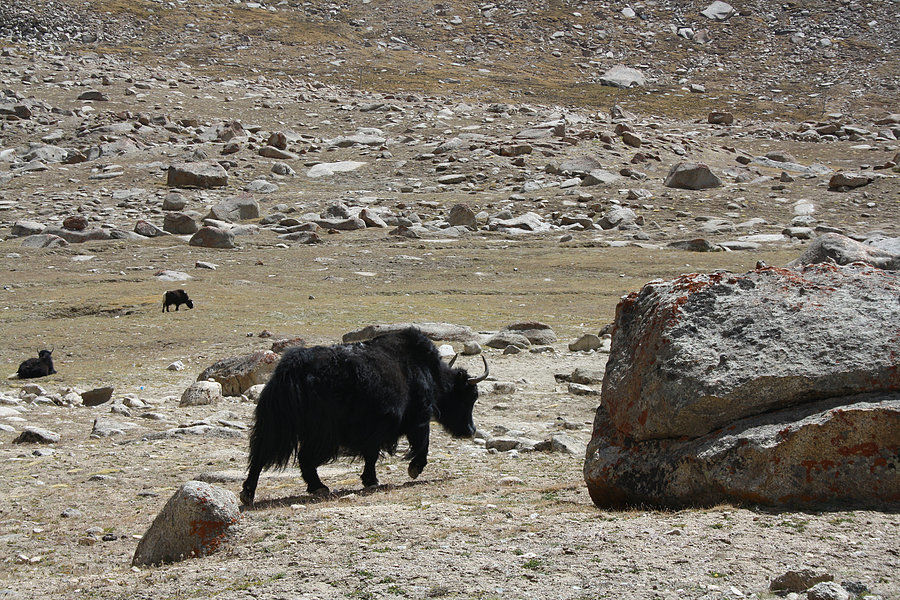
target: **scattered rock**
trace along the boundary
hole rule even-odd
[[[548,325],[540,322],[532,321],[525,321],[508,325],[501,329],[501,332],[508,331],[520,334],[526,338],[531,344],[540,345],[548,345],[557,342],[557,337],[552,328]]]
[[[226,249],[230,249],[235,247],[233,232],[210,226],[203,226],[190,238],[189,245],[212,248]]]
[[[451,341],[464,342],[477,341],[479,337],[471,328],[447,323],[437,323],[421,322],[419,323],[399,323],[370,325],[343,335],[342,342],[347,343],[365,341],[386,333],[396,332],[409,327],[414,327],[423,332],[426,336],[435,341]]]
[[[599,82],[604,85],[623,88],[627,88],[644,86],[646,82],[644,75],[641,71],[621,65],[616,65],[608,70],[599,78]]]
[[[801,592],[805,591],[817,583],[833,581],[833,576],[822,569],[805,568],[789,570],[773,579],[769,587],[770,591]]]
[[[108,402],[111,398],[115,388],[107,386],[105,387],[95,388],[81,393],[81,395],[83,406],[90,407],[96,406]]]
[[[840,265],[847,265],[854,262],[863,262],[881,269],[892,270],[900,270],[900,253],[891,253],[872,246],[855,241],[845,236],[834,233],[827,233],[820,236],[810,243],[801,255],[787,266],[796,268],[805,265],[831,262]]]
[[[179,405],[182,406],[192,406],[216,404],[222,399],[222,385],[214,381],[197,381],[190,385],[183,393]]]
[[[19,436],[13,440],[13,443],[34,443],[47,444],[58,443],[60,440],[60,434],[46,429],[35,427],[25,427]]]
[[[237,497],[230,491],[197,481],[189,481],[181,486],[169,500],[139,542],[132,561],[133,566],[142,566],[179,561],[192,556],[204,556],[215,552],[232,534],[241,517]]]
[[[167,183],[168,187],[187,188],[213,188],[226,186],[228,181],[228,173],[219,163],[206,162],[172,164],[168,170]]]
[[[722,185],[721,180],[715,175],[711,171],[707,165],[700,163],[677,163],[672,168],[664,181],[664,185],[667,187],[692,190],[700,190],[718,187]]]
[[[271,351],[259,351],[251,354],[231,357],[219,361],[204,370],[198,378],[198,383],[203,383],[212,378],[221,385],[221,393],[226,396],[239,396],[253,385],[267,382],[278,361],[278,355]]]
[[[568,345],[569,350],[574,352],[581,351],[599,350],[602,346],[602,342],[599,336],[592,334],[584,334],[577,340]]]

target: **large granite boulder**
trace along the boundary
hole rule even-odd
[[[233,533],[240,518],[240,511],[237,499],[233,492],[198,481],[188,481],[180,487],[164,506],[138,544],[132,562],[134,566],[151,565],[179,561],[192,556],[203,556],[215,552]]]
[[[650,504],[674,506],[748,500],[773,505],[816,505],[840,502],[870,506],[900,502],[900,471],[896,467],[900,435],[900,331],[900,279],[894,273],[862,265],[809,265],[796,270],[765,267],[740,275],[724,272],[685,275],[674,280],[652,282],[618,305],[612,346],[584,471],[590,493],[597,505]]]
[[[222,394],[226,396],[239,396],[254,385],[267,382],[277,363],[279,358],[277,354],[271,351],[260,351],[250,354],[226,358],[215,363],[203,371],[198,378],[198,383],[212,379],[222,385]]]
[[[859,242],[845,236],[834,233],[827,233],[820,236],[811,242],[800,256],[788,265],[792,267],[827,262],[833,262],[841,265],[845,265],[855,262],[863,262],[882,269],[895,270],[900,269],[900,253],[893,252],[871,245]]]

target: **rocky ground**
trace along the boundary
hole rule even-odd
[[[827,572],[855,596],[898,597],[897,514],[868,511],[789,512],[729,505],[672,512],[599,510],[589,501],[581,470],[600,387],[596,377],[579,388],[553,376],[580,368],[603,373],[604,351],[570,351],[568,344],[611,323],[618,298],[653,279],[718,269],[747,271],[759,261],[782,266],[800,254],[810,238],[833,230],[895,253],[900,226],[896,7],[890,3],[748,3],[721,22],[699,13],[709,4],[659,2],[617,6],[594,3],[234,2],[60,1],[0,4],[0,237],[2,366],[8,374],[41,348],[53,348],[57,374],[37,381],[42,390],[13,379],[0,383],[0,596],[15,598],[334,598],[768,598],[771,579],[802,564]],[[254,404],[229,397],[213,406],[180,407],[181,392],[215,360],[271,346],[270,332],[328,344],[369,323],[430,321],[458,323],[486,333],[528,319],[550,324],[559,340],[514,354],[484,347],[492,369],[474,416],[482,436],[470,442],[435,433],[430,462],[420,481],[410,482],[398,456],[380,462],[381,488],[362,491],[358,463],[340,462],[321,470],[335,496],[310,499],[295,470],[263,476],[255,508],[244,512],[237,538],[217,555],[158,568],[130,568],[137,540],[177,486],[196,477],[238,491]],[[709,165],[700,190],[668,187],[664,180],[678,162]],[[605,72],[618,64],[636,69],[645,82],[628,89],[600,85]],[[161,313],[163,292],[185,288],[196,308]],[[60,434],[51,445],[12,443],[27,425]],[[112,402],[86,408],[79,392],[113,385]],[[217,171],[218,180],[196,179],[199,170]],[[539,450],[556,435],[555,452]],[[461,358],[477,373],[481,361]]]

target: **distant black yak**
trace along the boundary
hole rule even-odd
[[[171,305],[175,305],[175,310],[178,311],[181,304],[186,304],[189,309],[193,309],[193,303],[183,289],[179,289],[177,290],[165,292],[163,304],[163,312],[168,312]]]
[[[20,379],[44,377],[56,373],[53,364],[51,355],[53,350],[47,350],[46,349],[38,351],[38,358],[31,358],[27,359],[20,364],[18,368],[17,374]]]
[[[272,468],[284,469],[295,457],[310,493],[328,493],[328,489],[318,477],[317,467],[340,456],[361,456],[365,461],[361,482],[367,487],[378,485],[375,464],[381,452],[395,453],[400,435],[409,440],[409,476],[416,479],[427,463],[431,418],[435,419],[454,437],[471,437],[476,432],[471,413],[478,396],[477,383],[488,376],[488,365],[484,359],[485,373],[480,377],[471,379],[464,369],[452,367],[455,358],[448,364],[442,361],[433,342],[417,329],[410,328],[360,343],[288,349],[260,395],[250,438],[248,474],[240,496],[242,504],[252,505],[261,470]]]

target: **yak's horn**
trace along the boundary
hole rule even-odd
[[[469,383],[473,385],[485,380],[489,374],[489,370],[487,361],[484,355],[482,353],[482,357],[484,364],[485,369],[483,374],[476,378],[470,378]]]
[[[458,357],[458,353],[453,356],[453,357],[449,362],[448,367],[450,367],[452,368],[454,364]]]

